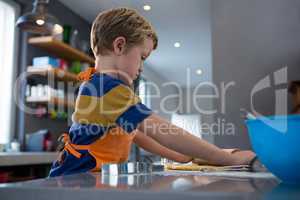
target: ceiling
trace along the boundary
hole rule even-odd
[[[211,80],[211,41],[210,18],[210,0],[204,0],[122,0],[59,0],[76,13],[91,23],[98,13],[109,8],[125,6],[137,9],[138,11],[150,21],[156,30],[159,38],[159,43],[158,48],[147,60],[145,66],[150,68],[158,73],[167,80],[176,82],[183,87],[187,87],[194,86],[200,82]],[[152,9],[149,11],[144,11],[142,6],[146,4],[151,5]],[[200,76],[195,73],[200,67],[204,73]],[[182,44],[180,48],[175,48],[174,43],[178,41]]]

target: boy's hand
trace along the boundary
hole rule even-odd
[[[194,158],[192,161],[192,163],[200,165],[209,165],[211,164],[207,161],[203,159],[198,158]]]
[[[251,160],[252,161],[256,155],[251,151],[243,151],[236,149],[222,149],[226,152],[231,154],[236,157],[236,159],[235,163],[232,164],[235,165],[245,165],[250,164]],[[200,165],[211,165],[213,164],[203,159],[195,158],[191,161],[194,163]]]
[[[194,160],[191,158],[191,157],[183,155],[182,157],[181,155],[181,159],[179,159],[178,158],[179,162],[184,163],[188,163]]]
[[[233,154],[232,155],[236,157],[236,160],[234,164],[237,165],[249,165],[251,162],[256,156],[254,152],[250,151],[238,151]]]
[[[206,160],[198,158],[195,158],[191,161],[195,164],[202,165],[215,165],[211,163]],[[232,154],[240,150],[238,149],[221,149],[224,151],[230,154]]]

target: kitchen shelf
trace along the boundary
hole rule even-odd
[[[59,80],[66,82],[76,82],[78,81],[77,76],[76,74],[63,70],[55,68],[49,65],[50,66],[38,67],[28,66],[27,68],[27,72],[29,76],[33,75],[48,76],[52,76]]]
[[[50,97],[40,98],[36,99],[38,98],[27,97],[26,100],[26,102],[31,103],[36,103],[49,105],[48,104],[56,105],[73,108],[75,106],[74,102],[68,101],[67,100],[55,97]]]
[[[94,65],[95,59],[90,56],[78,50],[63,42],[56,39],[51,36],[45,36],[41,37],[33,37],[29,39],[28,43],[34,46],[36,46],[49,52],[55,55],[60,58],[63,58],[68,60],[75,61],[87,62],[91,64],[92,65]]]

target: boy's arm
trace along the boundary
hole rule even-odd
[[[139,146],[148,151],[154,154],[156,154],[168,159],[171,160],[178,162],[185,163],[192,161],[192,158],[188,156],[181,154],[165,147],[166,146],[163,146],[153,139],[145,134],[137,130],[136,131],[136,135],[133,141]]]
[[[240,154],[238,157],[234,154],[230,154],[226,152],[212,144],[200,139],[184,130],[172,124],[155,114],[151,114],[151,115],[141,122],[138,127],[139,130],[155,140],[159,143],[166,147],[182,154],[187,155],[194,158],[200,158],[205,160],[212,164],[219,165],[225,165],[248,164],[255,157],[254,153],[245,152],[245,154]]]

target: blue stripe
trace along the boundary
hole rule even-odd
[[[120,115],[116,121],[117,124],[121,127],[127,132],[130,133],[134,130],[135,130],[139,123],[140,123],[146,118],[153,113],[152,112],[152,111],[143,104],[141,103],[137,103],[139,104],[136,104],[127,109],[125,112]]]
[[[91,79],[91,80],[88,81],[83,83],[80,87],[79,91],[79,95],[83,95],[90,96],[100,97],[104,95],[112,89],[117,86],[124,83],[122,81],[114,78],[108,75],[104,74],[94,74]]]
[[[104,135],[104,134],[108,129],[108,127],[103,127],[99,125],[89,124],[85,124],[73,123],[69,131],[69,133],[72,143],[77,144],[83,145],[87,145],[92,143]]]

